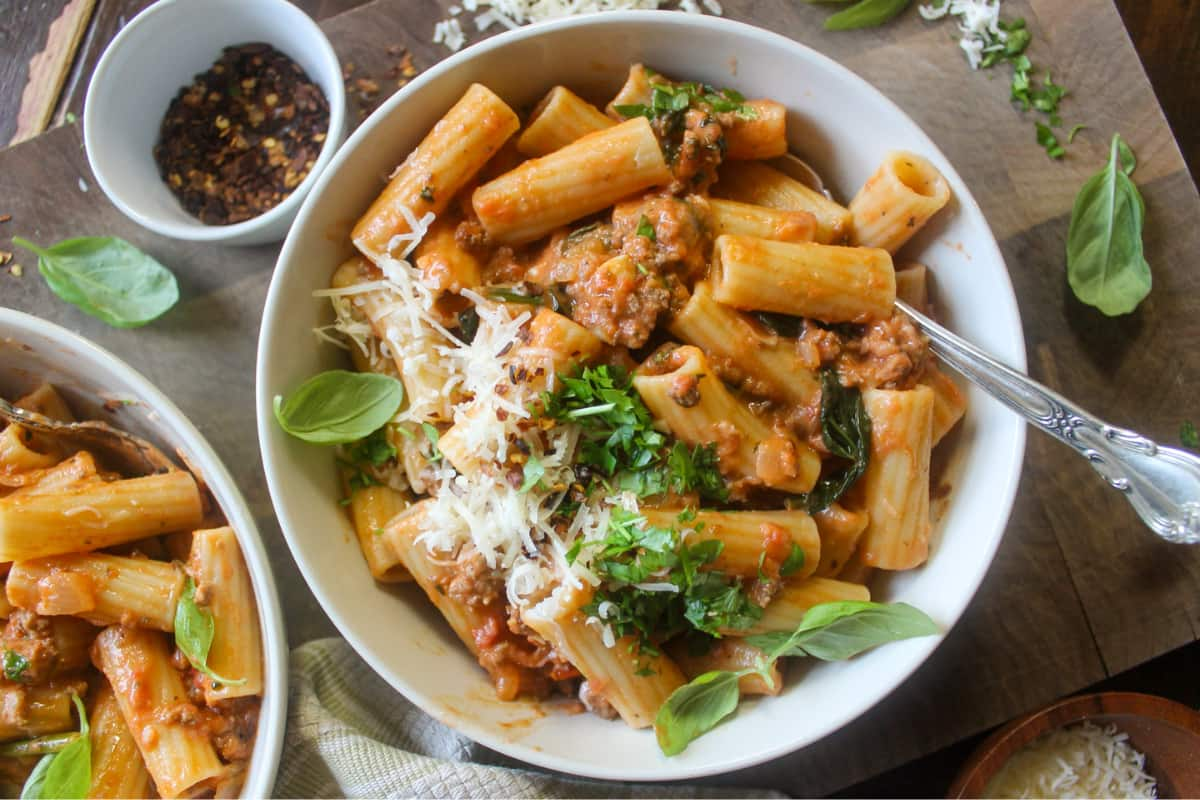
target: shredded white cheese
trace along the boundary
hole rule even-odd
[[[937,20],[949,15],[956,18],[962,35],[958,44],[964,52],[972,69],[978,69],[986,53],[1003,48],[1008,36],[1000,27],[1000,0],[941,0],[941,2],[919,6],[919,12],[925,20]]]
[[[459,5],[449,7],[449,16],[435,24],[433,43],[444,44],[450,51],[457,51],[465,45],[466,39],[457,17],[462,12],[472,13],[484,9],[473,18],[478,31],[485,31],[497,24],[511,30],[527,24],[585,14],[622,10],[657,9],[662,5],[662,0],[465,0]],[[697,14],[706,12],[719,16],[724,12],[719,0],[678,0],[678,10]]]
[[[1011,757],[984,790],[984,796],[990,798],[1157,798],[1156,780],[1145,771],[1145,756],[1130,745],[1128,735],[1111,724],[1102,728],[1089,721],[1077,725],[1055,730],[1043,735]]]

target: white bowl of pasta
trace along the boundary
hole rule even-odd
[[[5,562],[4,627],[0,640],[4,782],[32,797],[269,796],[282,745],[287,703],[286,642],[272,572],[251,514],[235,483],[199,432],[165,396],[115,356],[63,328],[19,312],[0,308],[0,396],[34,416],[24,425],[0,423],[0,554]],[[100,421],[159,447],[171,463],[128,461],[102,444],[37,429],[42,420]]]
[[[681,14],[629,12],[573,19],[506,33],[444,61],[389,100],[350,139],[308,198],[284,247],[267,300],[257,367],[259,431],[268,481],[283,529],[311,588],[347,639],[386,680],[432,715],[491,748],[547,768],[613,780],[680,779],[746,767],[811,743],[870,709],[926,660],[973,596],[1003,535],[1025,447],[1022,425],[996,404],[936,371],[924,343],[891,308],[896,296],[927,307],[929,274],[937,275],[937,312],[953,328],[1017,367],[1025,364],[1021,328],[1005,266],[979,207],[935,145],[897,107],[847,70],[793,41],[739,23]],[[806,187],[788,150],[817,168],[835,199]]]

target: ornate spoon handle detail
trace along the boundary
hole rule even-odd
[[[1108,425],[1060,395],[997,360],[899,300],[895,305],[916,322],[930,339],[933,351],[947,364],[1041,430],[1052,435],[1081,454],[1110,486],[1123,493],[1146,524],[1158,535],[1170,542],[1200,544],[1200,457],[1179,449],[1161,446],[1136,432]]]

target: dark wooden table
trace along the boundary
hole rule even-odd
[[[960,167],[1001,242],[1023,311],[1032,373],[1118,422],[1141,427],[1163,441],[1173,440],[1180,420],[1196,411],[1200,358],[1177,338],[1197,335],[1192,296],[1199,287],[1192,263],[1200,242],[1197,195],[1109,0],[1007,0],[1005,7],[1029,16],[1040,58],[1076,91],[1071,111],[1107,131],[1118,127],[1137,147],[1142,163],[1136,176],[1148,198],[1147,245],[1157,289],[1137,315],[1110,321],[1077,304],[1064,289],[1061,249],[1072,195],[1106,151],[1102,133],[1079,143],[1065,163],[1051,166],[1031,142],[1031,125],[1003,105],[1004,87],[968,74],[945,34],[908,17],[884,30],[834,38],[815,25],[827,11],[788,0],[726,0],[728,15],[783,31],[847,63],[903,105]],[[1196,675],[1196,643],[1138,669],[1139,665],[1200,637],[1200,556],[1153,541],[1120,498],[1105,492],[1083,464],[1048,440],[1032,436],[1020,494],[1005,542],[974,604],[929,663],[871,714],[805,751],[721,781],[775,786],[797,794],[849,793],[933,795],[941,792],[971,735],[1053,698],[1101,682],[1184,697],[1168,678],[1181,667]],[[75,181],[90,177],[74,123],[0,153],[0,214],[14,213],[14,221],[0,230],[0,250],[16,232],[51,241],[86,231],[122,235],[175,266],[185,298],[164,320],[138,332],[110,330],[54,300],[30,269],[22,280],[0,273],[0,302],[72,327],[125,357],[173,396],[224,457],[252,504],[276,566],[293,643],[333,631],[297,574],[272,516],[256,454],[252,420],[253,342],[276,248],[225,250],[162,240],[131,225],[95,190],[81,194]],[[38,0],[0,18],[0,142],[79,115],[88,77],[106,41],[145,3],[138,0]],[[1195,72],[1200,13],[1194,0],[1122,0],[1121,5],[1195,171],[1200,149]],[[446,54],[427,42],[440,5],[429,0],[299,0],[320,18],[343,59],[357,62],[360,74],[385,75],[382,43],[408,45],[422,68]],[[924,760],[849,791],[846,786],[920,757]],[[908,56],[912,74],[898,73],[892,66],[897,53]],[[364,110],[379,99],[365,96],[354,101]],[[966,103],[977,103],[978,114],[960,114]]]

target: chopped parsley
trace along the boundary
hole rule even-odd
[[[789,554],[780,566],[779,573],[781,577],[786,577],[793,574],[803,568],[806,559],[804,550],[798,545],[793,543]]]
[[[577,461],[611,477],[625,471],[640,471],[655,465],[666,442],[666,436],[655,429],[653,417],[633,387],[631,377],[620,367],[600,366],[583,368],[576,377],[558,376],[562,387],[555,393],[542,393],[543,415],[557,420],[578,423],[585,429]]]
[[[1064,157],[1065,153],[1065,149],[1049,126],[1038,122],[1035,125],[1037,143],[1045,149],[1049,157],[1056,160]]]
[[[978,61],[978,68],[987,69],[1005,62],[1012,67],[1010,96],[1012,101],[1022,111],[1037,111],[1046,115],[1046,123],[1035,122],[1036,139],[1051,159],[1061,159],[1065,153],[1065,148],[1050,128],[1061,126],[1062,121],[1058,114],[1059,104],[1067,94],[1067,90],[1053,81],[1048,71],[1039,84],[1034,76],[1034,65],[1026,53],[1033,39],[1024,17],[1011,20],[999,20],[997,24],[998,32],[987,29],[976,33],[982,54]],[[1067,139],[1068,144],[1073,140],[1077,127]],[[954,10],[952,14],[966,14]]]
[[[398,451],[388,438],[388,426],[385,425],[364,438],[346,446],[343,457],[339,458],[339,463],[348,471],[347,483],[351,492],[380,484],[374,476],[373,470],[382,467],[397,457]]]
[[[677,441],[668,448],[667,436],[655,429],[653,417],[633,386],[631,376],[617,366],[584,367],[576,377],[558,376],[562,387],[554,393],[542,393],[543,415],[560,421],[577,423],[584,429],[577,462],[612,480],[616,489],[633,492],[642,497],[662,494],[670,490],[680,494],[696,491],[702,498],[723,502],[728,499],[728,490],[721,476],[715,444],[690,447]]]
[[[420,198],[430,203],[434,202],[434,195],[432,187],[426,184],[421,190],[419,194]]]
[[[746,104],[744,96],[732,89],[718,89],[704,83],[684,82],[672,84],[651,80],[652,93],[650,104],[615,105],[614,109],[626,119],[643,116],[651,120],[681,115],[690,107],[704,103],[715,113],[732,113],[743,119],[757,119],[757,111],[751,106]]]
[[[716,538],[688,546],[676,529],[647,525],[643,517],[618,507],[612,510],[606,539],[575,544],[567,558],[573,561],[584,547],[597,548],[591,565],[605,581],[583,611],[609,625],[617,637],[636,636],[640,653],[657,655],[657,643],[690,629],[719,637],[722,630],[748,628],[761,618],[762,609],[749,599],[736,578],[715,570],[700,570],[718,559],[724,544]]]
[[[7,680],[14,682],[22,682],[24,679],[24,674],[28,669],[30,665],[28,660],[22,654],[10,649],[5,649],[2,659],[4,675]]]
[[[1180,427],[1179,436],[1181,444],[1186,447],[1195,450],[1200,450],[1200,432],[1198,432],[1197,427],[1191,420],[1185,420]]]
[[[642,214],[636,230],[637,235],[647,238],[653,242],[657,241],[655,228],[646,215]]]

